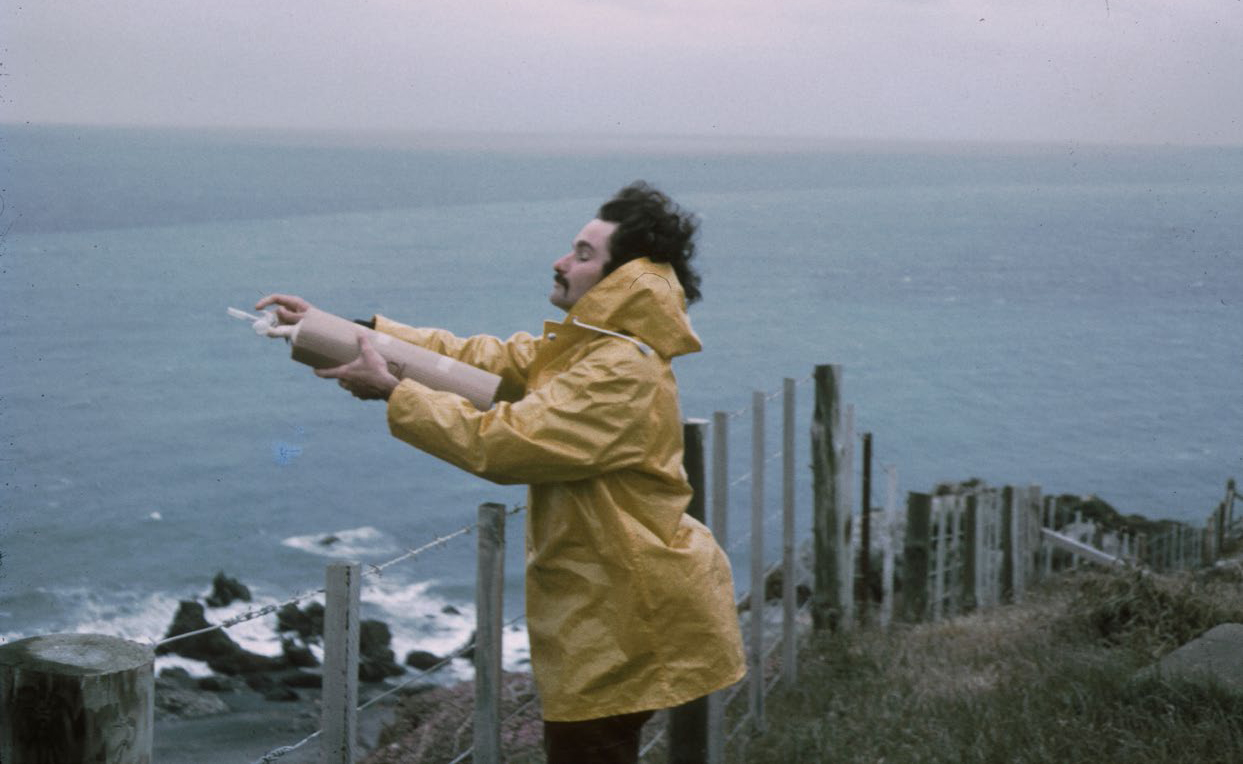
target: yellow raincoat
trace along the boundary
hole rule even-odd
[[[506,341],[484,336],[462,339],[442,330],[410,328],[377,316],[376,329],[501,375],[503,401],[482,413],[461,397],[404,379],[390,397],[387,411],[391,434],[429,453],[493,482],[530,484],[526,536],[526,605],[533,671],[547,721],[575,721],[676,706],[737,682],[746,673],[728,560],[705,526],[684,513],[692,494],[683,469],[682,423],[670,358],[702,349],[686,315],[684,294],[671,267],[642,258],[624,264],[581,297],[563,323],[546,322],[541,338],[519,332]]]

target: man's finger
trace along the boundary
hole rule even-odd
[[[334,367],[313,369],[313,373],[322,378],[342,378],[350,369],[352,363]]]

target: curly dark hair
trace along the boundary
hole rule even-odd
[[[666,195],[643,181],[636,181],[622,189],[611,199],[602,205],[597,214],[598,219],[618,224],[609,241],[610,258],[604,269],[604,276],[627,262],[645,256],[655,262],[668,263],[673,267],[689,304],[701,299],[700,274],[689,264],[695,253],[694,239],[699,223],[697,217],[681,209]]]

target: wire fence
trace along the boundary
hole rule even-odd
[[[718,539],[729,553],[737,553],[751,543],[752,585],[739,600],[749,602],[750,635],[743,635],[748,647],[750,670],[747,678],[709,698],[709,710],[721,738],[708,746],[719,753],[709,758],[715,764],[724,761],[720,752],[748,727],[758,732],[763,726],[763,697],[773,691],[782,676],[794,676],[791,644],[797,632],[790,614],[803,615],[812,603],[795,604],[792,584],[783,588],[781,625],[776,625],[776,612],[766,607],[768,582],[779,569],[787,583],[801,576],[790,553],[794,524],[792,471],[794,390],[816,378],[810,374],[800,380],[787,379],[781,390],[753,393],[751,404],[733,412],[717,412],[718,421],[726,422],[752,414],[752,441],[762,446],[765,403],[785,398],[782,447],[775,450],[753,448],[751,470],[730,478],[727,459],[724,467],[725,489],[752,483],[751,530],[729,540],[722,527]],[[499,612],[488,615],[492,637],[487,636],[482,622],[485,596],[481,587],[476,604],[478,623],[476,637],[424,670],[411,674],[361,703],[357,701],[357,631],[341,645],[325,628],[323,686],[324,724],[293,744],[275,747],[255,760],[255,764],[271,764],[319,740],[325,752],[347,740],[344,750],[351,748],[356,715],[430,677],[473,650],[476,662],[474,743],[457,751],[449,761],[499,762],[500,727],[520,721],[539,707],[534,694],[503,715],[499,712],[500,643],[504,630],[523,621],[522,615],[502,624]],[[256,607],[211,625],[149,641],[153,648],[163,648],[194,637],[226,630],[321,596],[326,599],[325,626],[335,619],[357,623],[358,597],[364,582],[384,575],[389,570],[474,533],[479,536],[481,558],[486,536],[496,533],[496,525],[486,527],[480,522],[471,523],[375,563],[335,563],[328,568],[348,566],[353,571],[353,605],[332,604],[339,594],[331,576],[328,585],[298,592],[276,603]],[[346,686],[329,685],[327,662],[329,651],[353,651],[353,672],[344,672]],[[782,560],[765,566],[763,536],[780,518],[785,536]],[[782,499],[770,501],[763,494],[765,466],[781,460],[786,468],[780,480]],[[662,745],[678,746],[677,729],[654,726],[642,751],[649,756]],[[329,724],[328,700],[338,703],[344,697],[350,714],[343,731],[336,722]],[[504,518],[527,510],[526,506],[485,505],[500,509],[501,579],[503,575]],[[481,653],[495,651],[491,689],[485,688]],[[707,495],[704,465],[700,465],[695,492]],[[353,761],[351,752],[342,759],[324,755],[324,762]],[[749,698],[746,710],[737,707],[741,695]],[[342,618],[348,606],[355,609],[349,618]],[[774,656],[784,646],[785,652],[779,661]]]

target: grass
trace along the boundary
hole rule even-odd
[[[768,730],[732,753],[731,761],[782,764],[805,762],[1016,763],[1132,762],[1140,764],[1243,761],[1243,697],[1215,686],[1136,677],[1136,672],[1163,654],[1219,623],[1243,621],[1243,575],[1238,568],[1199,578],[1092,572],[1069,574],[1030,595],[1026,603],[930,624],[900,627],[887,634],[868,629],[846,635],[815,636],[802,652],[798,688],[770,696],[767,706]]]
[[[728,752],[731,764],[908,764],[1174,764],[1243,762],[1243,696],[1211,685],[1161,680],[1136,674],[1164,654],[1220,623],[1243,622],[1243,564],[1192,576],[1163,576],[1086,570],[1061,575],[1052,583],[1030,592],[1026,602],[928,624],[898,626],[886,634],[874,629],[812,637],[801,652],[798,685],[793,691],[776,690],[766,701],[767,732],[757,737],[738,736]],[[473,687],[466,684],[407,695],[397,719],[365,764],[442,764],[469,745]],[[541,728],[529,676],[508,675],[502,698],[505,716],[519,712],[502,727],[506,761],[516,764],[541,764]],[[666,762],[663,743],[645,761]],[[742,696],[730,709],[736,713],[747,704]]]

